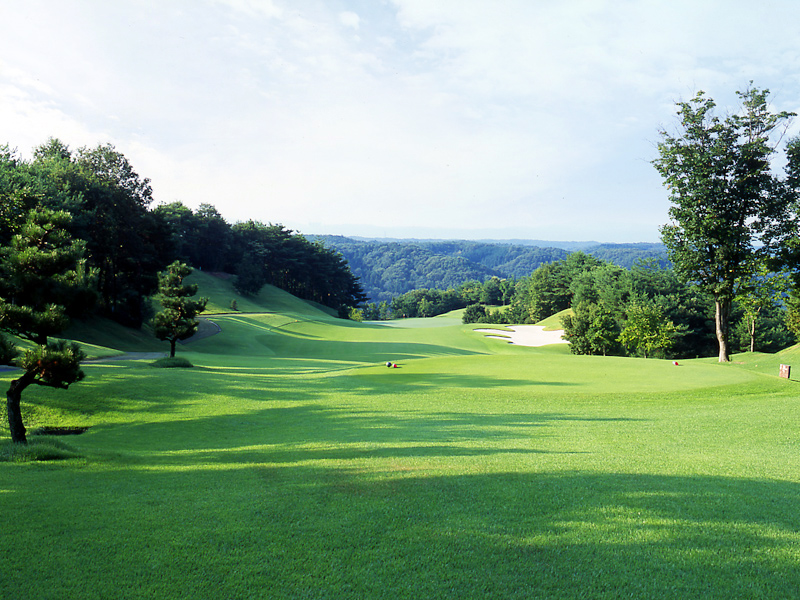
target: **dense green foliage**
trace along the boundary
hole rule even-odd
[[[66,212],[72,217],[67,229],[70,236],[85,246],[85,264],[79,276],[85,280],[81,289],[96,292],[98,312],[126,325],[138,327],[152,315],[149,299],[157,290],[157,273],[177,259],[199,269],[237,273],[241,290],[253,295],[265,284],[276,285],[296,295],[335,308],[358,306],[364,298],[360,284],[340,254],[320,243],[312,243],[302,236],[281,226],[250,221],[229,225],[212,205],[204,204],[194,211],[179,202],[152,207],[153,193],[149,180],[138,175],[123,154],[110,145],[71,150],[59,140],[52,139],[34,150],[32,161],[22,160],[6,147],[0,147],[0,247],[6,246],[21,226],[26,212],[37,207]],[[84,300],[72,304],[76,307],[94,305]]]
[[[314,236],[319,240],[341,252],[363,284],[366,296],[376,305],[383,301],[391,302],[393,298],[418,289],[456,289],[469,281],[483,282],[494,277],[503,280],[515,280],[528,276],[542,265],[565,259],[570,252],[560,248],[496,242],[457,241],[425,241],[419,240],[397,241],[360,240],[338,236]],[[654,258],[666,267],[665,248],[660,244],[604,244],[590,243],[584,252],[629,269],[637,260]]]
[[[322,242],[309,240],[279,225],[267,225],[254,221],[236,223],[231,229],[233,240],[229,257],[229,271],[236,273],[236,287],[244,295],[253,295],[265,284],[270,284],[285,290],[297,297],[318,302],[331,308],[354,307],[366,300],[361,285],[340,253],[325,246]]]
[[[797,235],[792,193],[788,193],[787,183],[771,171],[770,160],[776,150],[773,132],[784,133],[782,128],[793,113],[772,113],[767,103],[768,91],[752,88],[738,94],[742,102],[741,112],[722,119],[714,115],[715,103],[701,92],[689,102],[678,102],[680,125],[676,135],[661,131],[662,140],[658,147],[660,156],[653,162],[671,193],[670,223],[661,228],[662,239],[679,276],[702,287],[714,299],[719,362],[729,361],[729,343],[733,305],[743,283],[750,281],[755,274],[767,272],[781,255],[786,239]]]
[[[163,308],[154,317],[152,322],[154,333],[158,339],[170,341],[170,358],[175,358],[176,341],[188,339],[196,333],[198,328],[197,315],[204,311],[209,298],[191,299],[197,292],[198,285],[184,283],[184,279],[192,273],[191,267],[177,260],[167,267],[166,271],[159,273],[159,289],[157,297]]]
[[[71,238],[67,230],[71,217],[67,212],[38,208],[28,212],[23,223],[6,248],[0,248],[0,328],[36,344],[45,344],[48,336],[59,334],[68,325],[67,306],[76,310],[87,300],[77,268],[84,251],[84,245]]]
[[[583,251],[603,261],[609,262],[624,268],[632,268],[637,262],[655,261],[660,267],[667,267],[670,263],[667,257],[664,245],[660,243],[618,243],[616,244],[601,244],[590,246]]]
[[[562,319],[562,324],[564,328],[564,337],[570,344],[570,349],[574,354],[597,355],[619,354],[620,340],[620,327],[611,310],[604,304],[585,302],[579,302],[574,307],[571,314],[566,314]]]
[[[22,393],[31,385],[35,385],[65,389],[85,376],[79,365],[86,356],[77,344],[49,338],[62,332],[68,326],[67,307],[63,304],[80,296],[79,289],[83,286],[76,268],[83,253],[83,244],[71,239],[66,229],[70,222],[69,214],[39,207],[29,211],[7,247],[0,249],[0,330],[27,341],[33,346],[24,350],[18,358],[16,348],[4,340],[1,345],[3,363],[13,359],[22,372],[20,376],[12,381],[6,394],[9,429],[14,443],[27,443],[21,408]]]
[[[463,308],[463,323],[491,323],[524,324],[537,323],[568,308],[573,310],[564,319],[565,338],[571,342],[570,349],[575,354],[623,354],[685,358],[711,355],[715,348],[713,298],[699,287],[680,281],[672,268],[652,259],[634,264],[629,270],[578,251],[572,253],[565,259],[542,265],[528,276],[515,280],[488,279],[483,282],[471,281],[447,290],[428,289],[414,290],[393,298],[392,303],[368,304],[358,316],[366,320],[382,320],[396,318],[430,317]],[[735,327],[730,341],[737,351],[755,350],[775,352],[793,343],[794,339],[786,324],[786,308],[783,296],[775,295],[754,305],[754,295],[750,293],[739,296],[733,306],[732,321]],[[642,306],[655,315],[663,330],[656,332],[643,328],[641,322]]]
[[[677,329],[673,322],[665,317],[662,307],[656,303],[634,301],[627,308],[625,326],[617,339],[631,353],[639,353],[645,358],[652,355],[656,352],[664,352],[672,347]]]

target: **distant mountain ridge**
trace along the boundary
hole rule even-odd
[[[422,244],[446,242],[461,241],[488,244],[508,245],[517,246],[533,246],[545,248],[557,248],[569,251],[585,251],[590,248],[603,245],[603,243],[595,241],[554,241],[519,239],[493,239],[459,240],[443,238],[403,238],[381,237],[346,236],[313,236],[316,237],[344,237],[352,240],[368,242],[401,243],[417,243]]]
[[[581,251],[629,269],[637,260],[652,258],[663,264],[667,263],[665,247],[661,244],[648,243],[606,244],[595,242],[552,242],[536,240],[446,240],[344,237],[333,235],[307,236],[342,253],[352,271],[360,280],[371,301],[380,302],[415,289],[445,289],[457,287],[470,280],[483,281],[494,276],[504,279],[528,276],[540,265],[564,259],[570,252]]]

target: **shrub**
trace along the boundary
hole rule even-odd
[[[474,323],[481,323],[486,322],[487,313],[485,307],[478,303],[468,305],[464,311],[462,318],[462,322],[465,324]]]
[[[192,368],[194,365],[186,359],[182,357],[166,357],[157,360],[150,364],[150,366],[158,368]]]
[[[11,365],[19,352],[14,343],[10,340],[1,334],[0,335],[0,365]]]
[[[0,462],[36,462],[41,461],[64,460],[74,458],[80,458],[80,455],[64,443],[50,439],[30,439],[27,444],[13,443],[8,443],[0,447]]]

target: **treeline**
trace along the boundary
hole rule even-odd
[[[713,355],[716,347],[713,298],[699,289],[680,282],[674,270],[653,259],[639,261],[628,269],[579,251],[570,254],[564,259],[542,265],[525,277],[504,280],[493,277],[482,282],[474,280],[446,290],[430,289],[413,290],[387,301],[366,304],[362,309],[354,311],[353,318],[369,320],[433,316],[464,308],[463,323],[532,324],[570,308],[562,323],[572,352],[578,354],[635,355],[680,358]],[[754,303],[752,296],[738,298],[735,306],[732,341],[735,351],[757,350],[772,353],[794,343],[792,320],[797,321],[798,310],[789,311],[783,295],[777,294]]]
[[[492,277],[482,282],[477,280],[466,281],[457,287],[444,290],[436,289],[423,289],[413,290],[395,297],[390,301],[372,302],[365,304],[362,308],[352,311],[351,316],[354,320],[381,320],[405,318],[430,317],[439,315],[474,304],[499,305],[508,304],[514,296],[516,284],[514,280],[502,280],[497,277]]]
[[[67,229],[70,235],[84,244],[85,252],[80,271],[87,288],[94,293],[94,300],[77,303],[71,308],[72,313],[95,311],[129,326],[139,326],[150,317],[149,298],[157,289],[157,273],[176,260],[181,260],[199,269],[234,273],[236,289],[245,294],[255,294],[265,282],[281,287],[302,298],[344,311],[364,301],[362,288],[340,253],[280,226],[252,221],[228,224],[213,205],[205,204],[193,211],[179,202],[153,207],[153,194],[149,179],[139,176],[124,155],[108,144],[74,151],[56,138],[34,149],[32,160],[24,160],[6,146],[0,148],[0,247],[5,247],[20,229],[30,211],[40,208],[67,212],[71,217]]]
[[[337,236],[314,236],[318,240],[341,252],[355,275],[360,279],[367,297],[376,304],[383,302],[390,304],[394,298],[414,290],[454,290],[466,282],[487,280],[496,277],[502,280],[526,277],[541,265],[565,259],[570,251],[560,248],[496,242],[485,242],[458,240],[452,241],[370,241]],[[663,265],[668,264],[662,244],[590,244],[586,252],[601,259],[628,268],[638,260],[653,258]]]
[[[464,322],[519,323],[534,323],[567,309],[572,311],[563,318],[564,331],[572,352],[578,354],[657,356],[673,358],[711,356],[716,348],[714,329],[714,299],[699,288],[680,282],[674,270],[653,260],[640,261],[628,269],[577,251],[564,260],[541,266],[529,276],[517,281],[510,305],[506,310],[492,310],[481,304],[470,305],[465,312]],[[757,303],[752,296],[737,297],[733,317],[732,345],[735,351],[756,350],[773,353],[796,341],[787,323],[793,318],[780,294],[762,296]]]

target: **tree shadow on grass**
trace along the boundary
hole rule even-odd
[[[21,476],[0,495],[0,509],[17,500],[33,484],[38,493],[26,495],[25,507],[43,518],[8,522],[0,538],[15,550],[4,555],[8,575],[0,583],[2,597],[46,597],[33,589],[51,567],[45,548],[58,548],[59,577],[49,579],[46,595],[66,597],[77,590],[138,589],[143,597],[198,597],[211,586],[218,597],[239,597],[243,590],[258,590],[272,597],[419,598],[636,598],[640,599],[731,598],[793,599],[800,588],[800,485],[791,482],[705,476],[578,472],[548,473],[501,473],[424,476],[399,470],[388,475],[371,470],[278,465],[162,469],[129,465],[117,470],[71,472],[51,471],[43,482]],[[87,552],[98,562],[98,568],[86,568]]]
[[[90,435],[102,437],[102,445],[145,451],[149,458],[163,464],[201,464],[210,462],[222,464],[306,462],[320,460],[357,460],[367,458],[401,458],[411,456],[488,456],[502,454],[538,454],[547,452],[533,448],[537,440],[556,436],[559,423],[567,421],[614,421],[623,425],[636,419],[602,419],[557,413],[532,412],[496,414],[408,410],[376,411],[350,406],[333,407],[311,402],[288,406],[275,406],[244,412],[193,418],[94,426]]]
[[[412,359],[445,356],[463,356],[481,354],[474,351],[443,345],[418,342],[384,342],[362,341],[336,341],[318,340],[311,343],[281,343],[279,355],[288,356],[316,357],[321,359],[334,358],[351,361],[355,363],[381,363],[387,360],[408,360]]]
[[[123,361],[116,364],[99,364],[85,365],[86,379],[65,390],[30,387],[23,396],[23,411],[33,408],[54,409],[70,415],[89,417],[99,413],[135,414],[145,419],[159,415],[166,415],[190,411],[190,407],[208,399],[209,394],[218,395],[222,401],[253,400],[272,402],[284,400],[302,402],[316,398],[318,394],[314,385],[298,387],[288,376],[269,375],[250,369],[235,374],[198,367],[190,369],[153,369],[147,363]]]
[[[412,373],[400,375],[392,381],[386,378],[368,377],[360,377],[357,385],[348,387],[351,392],[370,395],[388,392],[406,392],[423,389],[445,390],[452,389],[463,389],[480,390],[490,393],[494,390],[522,387],[541,386],[557,387],[580,386],[577,382],[546,380],[531,378],[510,379],[490,375],[437,373]]]
[[[474,475],[371,480],[354,473],[327,471],[310,476],[320,484],[306,490],[312,497],[300,506],[282,508],[297,517],[315,506],[317,529],[308,532],[319,551],[309,567],[321,571],[331,570],[336,561],[328,552],[356,551],[352,573],[369,596],[370,572],[398,597],[450,597],[677,598],[794,597],[800,587],[800,522],[796,510],[800,489],[796,483],[705,477],[675,477],[654,475],[577,473]],[[348,524],[350,543],[338,544],[327,537],[344,518]],[[359,545],[378,536],[360,556]]]

